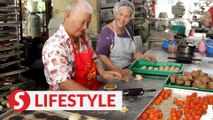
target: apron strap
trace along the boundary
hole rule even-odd
[[[128,35],[133,43],[133,47],[136,52],[136,49],[133,38],[132,39],[131,35],[128,30],[126,26],[125,29]],[[117,36],[115,22],[115,20],[113,20],[113,25],[115,37],[114,39],[115,41],[115,39]],[[114,43],[116,42],[112,42]]]
[[[86,46],[87,48],[88,50],[88,47],[89,49],[88,44],[84,36],[82,34],[81,38]],[[74,43],[72,39],[73,38],[70,38],[71,44],[72,42],[73,51],[75,54],[76,52],[77,54],[76,49],[74,45]],[[79,40],[81,43],[80,39]]]

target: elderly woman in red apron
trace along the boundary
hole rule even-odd
[[[135,11],[134,5],[130,2],[126,0],[122,0],[122,1],[116,3],[113,10],[115,19],[104,27],[100,33],[96,47],[96,53],[98,54],[98,58],[100,59],[103,64],[103,66],[110,70],[116,71],[120,73],[124,76],[132,73],[132,71],[126,68],[129,64],[130,66],[131,61],[135,59],[144,59],[149,60],[156,61],[154,57],[150,56],[146,56],[141,53],[142,52],[137,52],[135,48],[135,44],[134,44],[132,31],[129,25],[128,24],[133,17],[134,17]]]
[[[63,23],[60,25],[59,30],[50,37],[46,42],[43,48],[42,54],[42,58],[44,66],[44,70],[46,78],[51,90],[97,90],[101,85],[97,78],[97,74],[98,74],[105,79],[111,79],[109,80],[115,79],[119,80],[123,78],[119,73],[111,71],[105,71],[97,61],[97,57],[91,46],[91,42],[84,35],[85,30],[88,28],[90,21],[91,23],[91,18],[93,10],[90,4],[85,0],[72,0],[68,6]]]

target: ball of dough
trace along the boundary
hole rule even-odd
[[[164,71],[169,71],[169,66],[165,66]]]
[[[73,113],[69,116],[69,120],[80,120],[81,119],[81,115],[78,113]]]
[[[0,111],[4,108],[2,107],[4,106],[0,105]]]
[[[142,80],[143,78],[139,73],[138,75],[137,73],[135,81],[136,80]]]
[[[153,68],[154,67],[150,66],[149,65],[148,70],[153,70]]]
[[[87,120],[98,120],[98,118],[92,117],[87,117]]]
[[[164,66],[160,66],[159,69],[159,70],[163,71],[164,70]]]
[[[175,72],[179,72],[180,70],[177,66],[174,71]]]
[[[123,109],[119,110],[124,113],[126,113],[130,110],[125,106],[121,108]]]
[[[170,67],[169,70],[170,72],[174,72],[175,70],[175,68],[174,67]]]
[[[157,67],[155,67],[154,70],[159,70],[159,68]]]
[[[142,66],[141,69],[147,69],[147,67],[146,66]]]

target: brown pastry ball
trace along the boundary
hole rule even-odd
[[[185,86],[190,87],[191,85],[191,81],[187,80],[186,82],[185,80]]]
[[[202,82],[199,80],[195,80],[193,83],[193,87],[199,88],[198,87]]]
[[[114,83],[107,83],[104,87],[105,90],[113,90],[117,88],[117,85]]]
[[[181,78],[183,79],[181,80],[187,81],[188,80],[187,76],[183,75]]]
[[[178,79],[176,81],[177,86],[178,85],[183,85],[185,81]]]
[[[208,82],[208,89],[209,89],[213,90],[213,81],[209,81],[211,82]]]
[[[207,76],[205,76],[201,78],[201,81],[204,83],[209,83],[207,82],[211,81],[209,77]]]
[[[192,71],[191,75],[192,75],[193,78],[196,78],[199,74],[199,72],[197,71]]]
[[[176,83],[176,79],[177,75],[175,74],[173,74],[170,76],[170,80],[172,84],[175,84]]]
[[[206,88],[208,87],[206,83],[202,83],[198,85],[198,88],[208,89]]]

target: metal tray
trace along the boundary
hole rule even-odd
[[[154,63],[150,61],[142,60],[137,60],[133,62],[129,67],[129,70],[130,68],[133,72],[138,73],[146,74],[157,75],[167,76],[173,73],[182,73],[184,65],[182,64],[175,63],[165,62],[158,62]],[[173,72],[167,71],[155,70],[141,69],[142,66],[147,66],[147,67],[151,66],[154,67],[167,66],[171,67],[172,66],[177,67],[179,68],[179,72]]]
[[[11,50],[19,48],[21,48],[25,45],[21,44],[17,44],[13,43],[13,45],[8,47],[3,47],[0,49],[0,53],[2,51]]]
[[[9,54],[5,53],[7,54],[2,54],[0,55],[0,59],[3,58],[7,58],[20,55],[24,52],[22,51],[18,51],[20,52],[16,52]]]
[[[17,10],[18,9],[19,11],[20,7],[12,6],[8,6],[6,7],[0,7],[0,11],[14,11],[15,8]]]
[[[171,107],[178,108],[174,103],[173,105],[173,99],[176,98],[180,99],[185,100],[185,99],[187,95],[191,95],[192,93],[196,92],[198,96],[200,96],[213,95],[213,93],[209,92],[197,91],[189,90],[179,89],[173,88],[169,88],[165,87],[164,90],[168,89],[172,90],[172,94],[171,95],[167,100],[163,100],[161,104],[157,105],[154,105],[153,101],[155,100],[151,101],[151,102],[149,106],[147,106],[147,108],[151,105],[155,107],[157,109],[158,109],[162,110],[163,114],[163,116],[162,120],[167,119],[170,115],[170,109]],[[212,120],[213,118],[212,111],[208,111],[207,109],[207,113],[206,114],[202,116],[200,120]],[[212,107],[210,104],[208,109],[212,109],[211,107]],[[140,116],[139,115],[138,120],[139,120]]]
[[[200,91],[213,92],[213,90],[200,88],[189,87],[181,85],[173,84],[171,84],[170,80],[170,76],[172,75],[169,75],[163,84],[165,87],[174,88],[182,89],[191,90]]]
[[[0,62],[0,69],[4,68],[2,69],[4,69],[10,66],[15,64],[19,64],[26,59],[22,58],[20,58],[20,59],[12,61],[7,62],[2,64]]]
[[[14,116],[22,116],[24,119],[29,120],[47,120],[45,119],[49,116],[54,116],[55,118],[59,117],[61,117],[57,119],[63,118],[64,120],[68,120],[70,115],[76,114],[74,113],[63,111],[42,111],[44,110],[38,111],[29,111],[32,113],[28,114],[17,113],[12,110],[8,110],[8,111],[4,113],[1,116],[0,114],[0,119],[3,120],[7,120]],[[101,119],[94,117],[84,115],[80,114],[81,116],[80,120],[91,120],[89,119],[101,120]],[[34,114],[36,113],[39,113],[46,114],[46,117],[42,118],[35,118]]]
[[[11,68],[6,68],[9,70],[4,70],[0,72],[0,77],[4,77],[13,75],[18,74],[25,72],[29,70],[29,68],[24,66],[19,65],[15,66],[16,67],[12,66],[13,67],[15,67],[11,70],[9,69]]]
[[[14,36],[13,34],[13,36],[11,35],[9,36],[0,36],[0,41],[10,41],[12,39],[17,39],[18,36]]]
[[[0,27],[4,27],[5,25],[5,27],[10,26],[16,26],[21,24],[21,22],[19,21],[13,21],[15,22],[5,23],[0,23]]]

